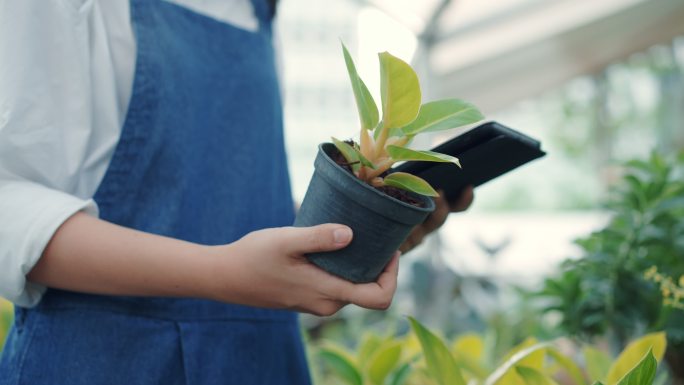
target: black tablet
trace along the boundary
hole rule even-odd
[[[442,163],[415,161],[406,162],[396,167],[392,171],[401,171],[416,175],[424,179],[437,190],[444,190],[447,199],[455,199],[464,187],[471,185],[475,187],[479,186],[522,165],[545,155],[541,148],[540,142],[524,134],[496,122],[492,121],[475,127],[435,147],[431,150],[457,157],[460,161],[462,169],[451,163]]]

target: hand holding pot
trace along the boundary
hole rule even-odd
[[[283,308],[306,312],[322,316],[332,315],[347,304],[352,303],[362,307],[373,309],[387,309],[391,303],[396,287],[398,268],[398,251],[375,282],[360,284],[354,284],[325,272],[308,261],[304,254],[308,253],[337,250],[347,246],[352,238],[352,232],[347,226],[332,224],[324,224],[311,227],[288,227],[268,229],[252,232],[238,241],[226,246],[218,246],[216,251],[230,257],[219,259],[224,266],[219,266],[218,273],[230,271],[231,280],[225,280],[218,292],[226,294],[220,300],[270,308]]]

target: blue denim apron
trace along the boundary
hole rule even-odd
[[[137,61],[132,96],[121,136],[106,174],[94,197],[103,219],[123,226],[203,244],[228,244],[257,229],[290,225],[294,217],[284,149],[281,106],[271,41],[271,11],[264,0],[252,0],[261,27],[253,33],[160,0],[132,0],[131,13],[137,44]],[[35,309],[17,309],[16,320],[0,364],[0,384],[171,384],[310,384],[296,313],[190,299],[99,296],[50,289]]]

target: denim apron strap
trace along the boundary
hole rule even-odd
[[[230,243],[257,229],[292,225],[293,213],[283,136],[281,101],[271,40],[271,11],[265,0],[253,0],[254,11],[259,21],[259,31],[249,32],[166,1],[154,0],[131,0],[131,16],[137,43],[137,59],[132,95],[123,130],[106,174],[94,197],[104,220],[139,230],[209,245]],[[205,300],[87,295],[50,289],[36,309],[20,310],[0,366],[0,384],[260,384],[310,384],[296,313],[217,303]]]

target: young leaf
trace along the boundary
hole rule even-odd
[[[424,180],[414,175],[401,172],[395,172],[383,178],[384,184],[413,192],[418,194],[435,197],[440,195]]]
[[[405,62],[387,52],[379,53],[381,77],[381,93],[383,118],[384,126],[387,128],[401,127],[408,124],[416,118],[420,107],[421,99],[421,92],[417,76],[413,69]]]
[[[363,385],[363,381],[359,370],[349,357],[338,349],[329,347],[319,349],[318,355],[335,373],[342,380],[349,385]]]
[[[439,385],[466,385],[461,373],[453,357],[441,339],[437,337],[415,319],[409,316],[409,321],[414,332],[419,338],[430,375]]]
[[[661,360],[664,354],[666,346],[666,339],[664,331],[645,335],[639,339],[629,344],[618,357],[609,370],[606,380],[607,385],[613,385],[637,364],[642,358],[647,351],[651,351],[657,361]]]
[[[376,169],[376,166],[365,157],[360,151],[355,148],[352,149],[357,153],[357,155],[359,160],[362,165],[368,167],[372,169]]]
[[[431,161],[432,162],[448,162],[453,163],[459,167],[461,167],[458,158],[452,156],[431,151],[419,151],[393,145],[389,145],[387,148],[388,154],[395,160]]]
[[[356,172],[360,168],[360,164],[361,160],[359,158],[359,152],[350,145],[333,137],[332,139],[334,144],[336,147],[344,157],[349,165],[353,168],[351,169]]]
[[[518,375],[523,378],[526,385],[557,385],[557,383],[550,378],[546,376],[536,369],[524,366],[516,366],[515,369]]]
[[[605,353],[591,346],[587,345],[583,350],[584,359],[586,363],[586,368],[590,379],[604,379],[608,373],[611,365],[611,358]]]
[[[647,353],[636,366],[625,375],[616,385],[651,385],[655,377],[657,365],[657,362],[650,348]]]
[[[342,44],[343,52],[356,103],[361,125],[363,129],[370,130],[374,129],[378,123],[379,117],[377,106],[371,94],[365,84],[359,76],[357,72],[352,58],[343,42]]]
[[[422,132],[436,131],[454,128],[474,123],[485,118],[474,105],[458,99],[446,99],[426,103],[421,106],[418,114],[415,120],[400,129],[407,135],[415,135]]]
[[[397,365],[401,357],[402,347],[400,343],[396,342],[387,344],[381,347],[372,358],[367,369],[368,377],[374,385],[383,385],[386,377]]]

